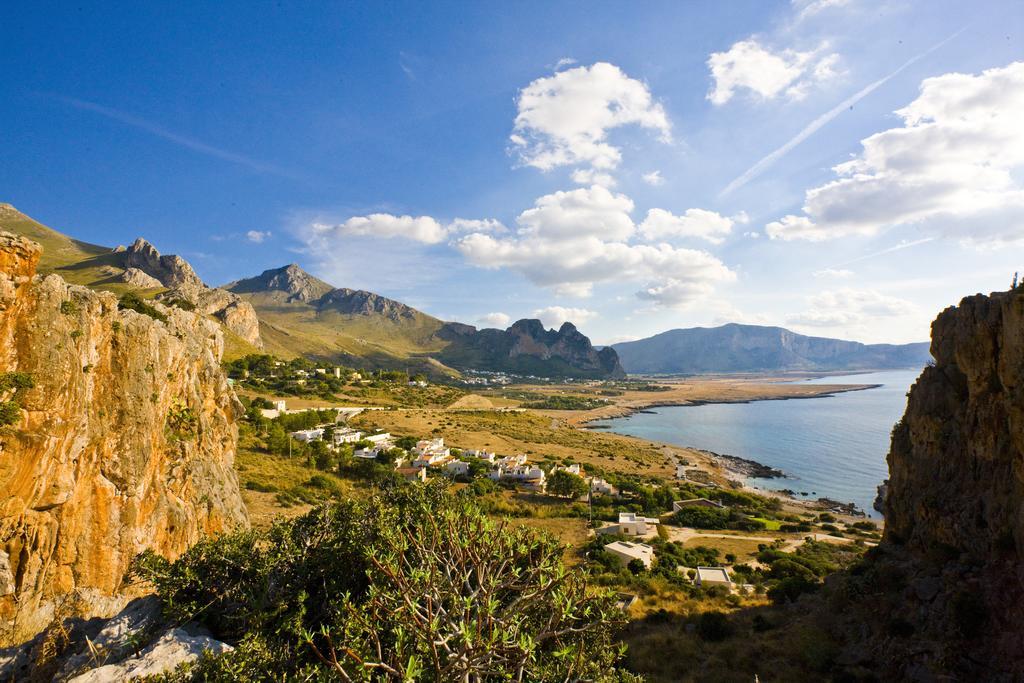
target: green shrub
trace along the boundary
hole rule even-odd
[[[18,403],[14,401],[2,401],[0,404],[0,427],[16,424],[21,418],[20,407]]]
[[[127,292],[119,299],[119,309],[124,310],[132,310],[163,322],[168,320],[167,316],[145,301],[135,292]]]
[[[63,300],[60,305],[60,313],[67,315],[76,315],[79,311],[79,307],[77,303],[73,300]]]
[[[197,543],[172,564],[149,551],[136,561],[133,573],[153,582],[168,617],[181,622],[195,619],[237,648],[221,656],[204,658],[189,670],[178,674],[178,680],[404,680],[427,681],[476,680],[636,680],[614,669],[623,652],[612,638],[622,616],[610,593],[588,590],[583,571],[566,569],[562,561],[563,547],[550,536],[493,522],[465,497],[452,495],[437,485],[396,487],[366,500],[322,505],[301,518],[279,522],[268,531],[242,531]]]

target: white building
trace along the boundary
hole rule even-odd
[[[527,456],[523,453],[518,455],[514,455],[504,456],[496,461],[495,464],[505,469],[509,469],[523,465],[527,462]]]
[[[621,534],[641,536],[655,531],[655,527],[659,524],[658,518],[650,518],[638,515],[632,512],[621,512],[619,515],[619,529]]]
[[[290,434],[291,437],[299,441],[306,442],[318,441],[322,439],[324,432],[324,428],[316,428],[314,429],[310,429],[297,431]]]
[[[286,400],[277,400],[273,401],[273,405],[274,409],[280,412],[286,412]]]
[[[476,450],[471,449],[463,451],[463,455],[476,458],[492,464],[495,463],[496,454],[485,450]]]
[[[362,436],[362,432],[346,427],[337,429],[334,432],[334,436],[333,441],[335,446],[348,443],[355,443],[361,440]]]
[[[694,581],[697,586],[723,586],[730,589],[734,586],[726,569],[722,567],[697,567]]]
[[[390,446],[392,438],[390,433],[384,432],[364,436],[364,439],[371,442],[376,446]]]
[[[618,495],[618,490],[604,479],[595,477],[590,480],[591,491],[595,493],[612,496]]]
[[[649,569],[654,559],[654,549],[649,545],[642,543],[635,543],[624,541],[615,541],[604,546],[604,550],[617,557],[624,567],[634,560],[639,560],[644,564],[645,568]]]
[[[467,475],[470,470],[470,463],[462,460],[451,460],[445,464],[445,470],[454,475]]]
[[[565,471],[571,474],[578,476],[583,476],[583,471],[581,465],[577,463],[566,466],[557,466],[553,469],[556,471]]]

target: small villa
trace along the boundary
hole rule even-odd
[[[334,430],[333,442],[335,446],[350,443],[355,443],[361,440],[362,436],[362,432],[346,427]]]
[[[324,428],[316,428],[314,429],[310,429],[297,431],[290,434],[293,439],[307,443],[322,440],[324,432]]]
[[[415,467],[403,467],[395,469],[397,470],[395,471],[407,481],[414,481],[427,482],[427,474],[426,469]]]
[[[722,586],[732,590],[733,584],[727,570],[723,567],[697,567],[694,579],[694,583],[699,586]]]
[[[638,515],[632,512],[620,512],[618,522],[619,532],[625,535],[641,536],[655,531],[657,525],[661,522],[656,518],[650,518]]]
[[[653,561],[654,555],[654,549],[649,545],[642,543],[635,543],[624,541],[615,541],[604,546],[604,550],[615,556],[624,566],[629,564],[632,560],[638,560],[644,564],[645,568],[649,569]]]

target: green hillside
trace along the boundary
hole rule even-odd
[[[121,294],[134,288],[118,279],[124,268],[124,256],[108,247],[88,243],[73,239],[34,220],[9,204],[0,204],[0,229],[24,236],[40,244],[43,248],[38,270],[42,274],[55,273],[71,283]],[[144,290],[147,295],[157,294],[162,289]]]

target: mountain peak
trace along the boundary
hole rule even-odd
[[[293,263],[274,269],[269,269],[257,276],[236,281],[223,287],[235,293],[254,293],[279,291],[287,294],[287,300],[308,303],[318,300],[333,289],[329,284],[309,274],[297,264]]]
[[[166,287],[198,288],[203,289],[205,285],[187,261],[178,255],[162,255],[153,245],[140,236],[125,251],[125,268],[136,268],[159,281]]]

